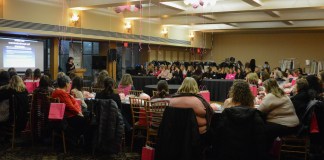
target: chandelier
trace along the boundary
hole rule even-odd
[[[187,5],[192,5],[192,7],[196,9],[197,8],[200,6],[204,6],[205,4],[208,5],[214,6],[216,4],[217,0],[184,0],[184,4]]]

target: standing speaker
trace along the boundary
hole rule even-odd
[[[108,60],[109,62],[113,61],[117,61],[117,50],[115,49],[110,49],[107,56],[108,56]]]

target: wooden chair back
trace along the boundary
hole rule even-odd
[[[142,92],[143,94],[143,90],[130,90],[129,93],[129,95],[136,95],[134,96],[139,97]]]
[[[309,137],[302,137],[290,136],[286,136],[281,138],[282,142],[280,150],[280,159],[285,159],[289,157],[300,158],[302,158],[306,160],[308,159],[309,149]]]
[[[132,120],[133,126],[137,125],[140,121],[146,121],[146,115],[145,117],[146,112],[146,109],[148,102],[149,101],[138,98],[134,98],[130,97],[130,104],[132,116]]]

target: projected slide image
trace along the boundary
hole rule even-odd
[[[20,68],[33,68],[36,66],[35,57],[35,50],[29,47],[19,46],[5,46],[3,50],[3,67],[7,68],[11,67]]]

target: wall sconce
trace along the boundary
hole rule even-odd
[[[194,38],[195,36],[193,31],[192,30],[189,34],[189,36],[190,40],[194,40]]]
[[[165,37],[167,37],[168,33],[167,27],[163,27],[162,32],[161,30],[161,34]]]
[[[71,19],[69,20],[73,21],[71,22],[75,24],[78,23],[78,22],[80,18],[78,14],[79,13],[73,12]]]
[[[129,21],[125,23],[125,26],[124,26],[127,32],[128,33],[132,32],[131,31],[132,26],[130,21]]]

